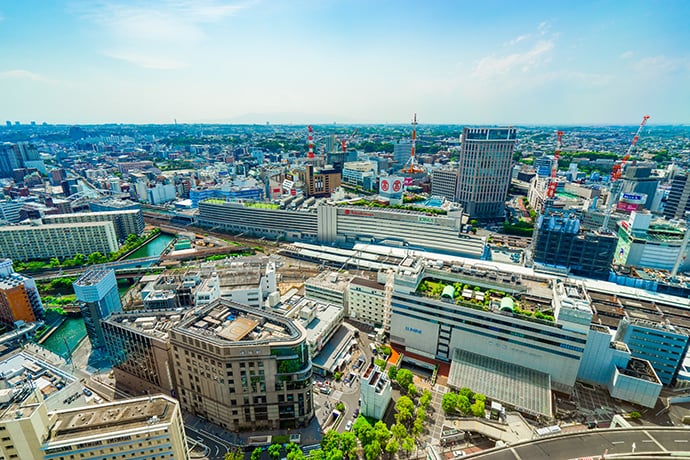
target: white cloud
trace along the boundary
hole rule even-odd
[[[629,50],[624,52],[618,57],[621,59],[628,59],[632,58],[634,54],[632,51]]]
[[[639,72],[651,75],[658,76],[670,75],[678,71],[686,72],[690,71],[690,57],[670,57],[663,55],[658,55],[644,58],[639,60],[635,65],[635,69]]]
[[[524,34],[518,36],[512,40],[511,40],[504,45],[508,46],[513,46],[531,37],[531,34]]]
[[[0,78],[13,79],[29,80],[34,81],[51,82],[51,80],[41,75],[27,70],[21,69],[13,69],[15,70],[0,71]]]
[[[144,2],[133,5],[115,1],[105,1],[95,4],[84,4],[79,14],[103,28],[106,39],[110,42],[103,53],[110,57],[127,61],[146,68],[171,69],[185,66],[183,54],[193,54],[192,48],[208,38],[204,29],[205,25],[221,21],[247,7],[249,4],[229,3],[218,0],[160,0],[152,2]]]
[[[549,22],[548,21],[544,21],[539,24],[537,29],[540,35],[545,35],[549,32],[550,28],[551,27]]]
[[[530,49],[522,53],[514,53],[503,56],[487,56],[481,59],[475,66],[470,75],[475,78],[489,78],[505,74],[519,68],[521,72],[527,72],[549,59],[549,52],[553,49],[554,45],[553,41],[549,40],[544,40],[538,42]]]

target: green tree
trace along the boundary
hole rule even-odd
[[[408,421],[412,419],[415,407],[413,401],[407,396],[402,396],[396,401],[395,408],[397,412],[396,417],[397,421],[404,424]]]
[[[271,444],[268,449],[269,456],[274,460],[279,460],[281,457],[281,452],[282,446],[279,444]]]
[[[372,442],[364,446],[364,449],[366,460],[377,460],[381,452],[381,445],[375,438]]]
[[[91,265],[98,264],[106,263],[109,259],[102,254],[103,253],[97,252],[92,252],[87,258],[87,263]]]
[[[388,376],[391,381],[395,381],[397,376],[398,368],[394,366],[391,366],[388,371]]]
[[[336,409],[341,412],[343,412],[345,410],[345,406],[344,403],[340,402],[338,402],[336,406]]]
[[[414,383],[410,383],[408,386],[408,393],[411,397],[415,397],[418,393],[418,391]]]
[[[399,443],[406,435],[407,437],[407,429],[402,423],[398,422],[391,426],[391,431],[392,437],[398,441]]]
[[[383,421],[379,420],[374,426],[375,437],[378,442],[379,446],[385,446],[391,436],[391,432]]]
[[[411,436],[407,436],[402,442],[401,446],[403,451],[406,452],[406,453],[409,458],[409,455],[413,452],[415,448],[415,444],[414,440]]]
[[[340,443],[341,449],[344,455],[348,458],[356,458],[357,438],[353,432],[345,432],[340,435]]]
[[[455,412],[458,402],[458,395],[453,392],[449,392],[443,395],[441,406],[444,412],[449,413]]]
[[[429,407],[432,397],[432,393],[427,389],[425,389],[420,397],[419,402],[420,406],[424,408],[425,410]]]
[[[458,392],[458,394],[464,396],[469,400],[475,399],[474,398],[474,392],[470,389],[466,387],[462,387]]]
[[[374,430],[370,423],[364,417],[360,415],[357,419],[353,425],[353,431],[363,446],[370,444],[375,438]]]
[[[457,396],[457,399],[456,410],[466,415],[471,413],[471,404],[469,399],[465,396],[461,394]]]
[[[231,450],[225,453],[224,460],[243,460],[244,458],[244,454],[240,448],[235,448]]]
[[[250,460],[259,460],[261,456],[262,452],[262,448],[260,447],[256,447],[252,452],[250,458]]]
[[[401,388],[408,389],[409,385],[413,382],[413,376],[412,372],[406,369],[400,369],[397,374],[396,379]]]
[[[320,443],[322,449],[326,452],[328,452],[334,449],[339,448],[340,444],[340,433],[332,429],[326,432]]]
[[[386,368],[387,363],[386,360],[377,358],[377,359],[374,360],[374,364],[380,368],[381,370],[385,370]]]
[[[52,268],[56,268],[60,266],[60,262],[58,258],[54,257],[52,258],[51,258],[49,262],[49,266]]]
[[[389,458],[392,458],[394,454],[398,451],[400,446],[399,445],[398,441],[394,438],[393,437],[389,439],[390,440],[386,443],[385,450],[389,455]]]
[[[340,372],[335,372],[334,375],[334,379],[337,383],[338,382],[340,381],[342,377],[342,373]]]
[[[476,417],[484,417],[485,415],[485,405],[484,401],[478,400],[477,400],[471,405],[470,409],[471,413]]]
[[[412,429],[412,434],[415,438],[419,436],[423,431],[424,427],[424,421],[418,418],[414,421]]]

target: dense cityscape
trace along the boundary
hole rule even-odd
[[[111,453],[146,458],[378,458],[384,455],[494,458],[507,446],[517,450],[538,443],[559,458],[593,455],[617,445],[637,425],[666,452],[679,450],[673,428],[686,426],[690,388],[688,251],[690,192],[685,169],[690,147],[690,130],[684,126],[647,125],[587,127],[489,127],[418,124],[415,114],[410,125],[54,125],[8,121],[0,130],[1,219],[1,286],[3,411],[0,428],[9,434],[0,447],[5,458],[65,458],[82,451],[88,459]],[[568,444],[593,432],[605,433],[586,449]]]

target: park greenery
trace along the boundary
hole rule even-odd
[[[525,220],[520,219],[515,223],[504,222],[502,226],[502,233],[518,236],[527,237],[531,237],[533,233],[534,228],[534,224]],[[536,218],[536,212],[535,215]]]
[[[480,393],[474,393],[470,388],[462,388],[457,392],[448,392],[443,396],[441,406],[445,413],[449,415],[458,414],[467,416],[470,415],[477,417],[484,417],[485,413],[485,406],[486,396]]]
[[[390,205],[390,203],[373,200],[360,199],[355,201],[346,203],[339,203],[341,204],[351,206],[358,206],[376,208],[384,208],[404,210],[420,212],[429,214],[446,215],[447,213],[444,209],[427,207],[409,205]]]

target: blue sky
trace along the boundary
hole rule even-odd
[[[495,124],[638,124],[644,114],[652,115],[650,123],[690,123],[690,2],[684,0],[554,1],[454,1],[264,0],[230,1],[216,0],[82,1],[0,0],[0,119],[57,123],[164,123],[177,122],[368,123],[407,123],[416,111],[420,123]]]

